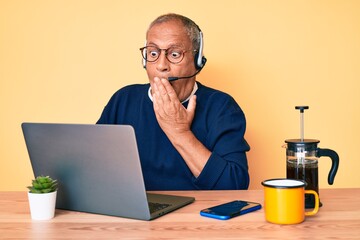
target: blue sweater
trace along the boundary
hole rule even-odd
[[[97,124],[125,124],[134,126],[145,184],[147,190],[201,190],[224,189],[248,189],[249,179],[246,153],[250,148],[244,138],[246,123],[244,113],[232,97],[222,92],[207,87],[197,82],[199,88],[196,92],[197,100],[195,116],[191,128],[194,134],[212,153],[201,174],[196,179],[181,156],[173,146],[158,124],[155,115],[152,102],[148,95],[150,84],[137,84],[124,87],[116,92],[105,107]],[[187,101],[183,105],[187,107]]]

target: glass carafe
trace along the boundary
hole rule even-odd
[[[318,147],[319,140],[311,139],[289,139],[285,140],[286,144],[286,158],[287,178],[292,179],[297,179],[304,180],[307,184],[305,188],[307,190],[314,190],[319,194],[318,166],[318,158],[325,156],[330,157],[332,161],[332,165],[328,177],[328,183],[332,186],[338,167],[339,163],[339,159],[338,154],[334,151],[330,149],[323,149]],[[315,200],[313,195],[306,194],[305,199],[305,208],[313,208],[315,204]],[[320,202],[320,206],[322,205]]]

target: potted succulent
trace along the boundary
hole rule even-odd
[[[48,176],[39,176],[32,180],[32,185],[27,187],[29,189],[28,196],[31,215],[31,218],[37,220],[48,220],[54,217],[57,191],[57,180],[54,180]]]

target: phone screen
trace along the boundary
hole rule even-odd
[[[236,216],[242,215],[256,210],[261,209],[261,204],[253,202],[251,202],[240,200],[237,200],[230,202],[216,206],[201,210],[200,213],[201,216],[209,217],[218,219],[225,220],[232,218]]]

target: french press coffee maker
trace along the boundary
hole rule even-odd
[[[300,110],[300,127],[301,139],[289,139],[285,140],[286,152],[286,157],[287,179],[295,179],[304,180],[307,184],[305,188],[307,190],[315,190],[319,195],[318,170],[318,158],[326,156],[332,160],[332,165],[328,177],[328,183],[332,185],[338,169],[339,161],[339,157],[337,153],[330,149],[319,148],[317,145],[321,141],[314,139],[304,139],[304,110],[310,108],[307,106],[296,106],[295,109]],[[315,196],[310,194],[305,194],[305,208],[314,208],[315,204]],[[319,206],[322,206],[321,201]]]

